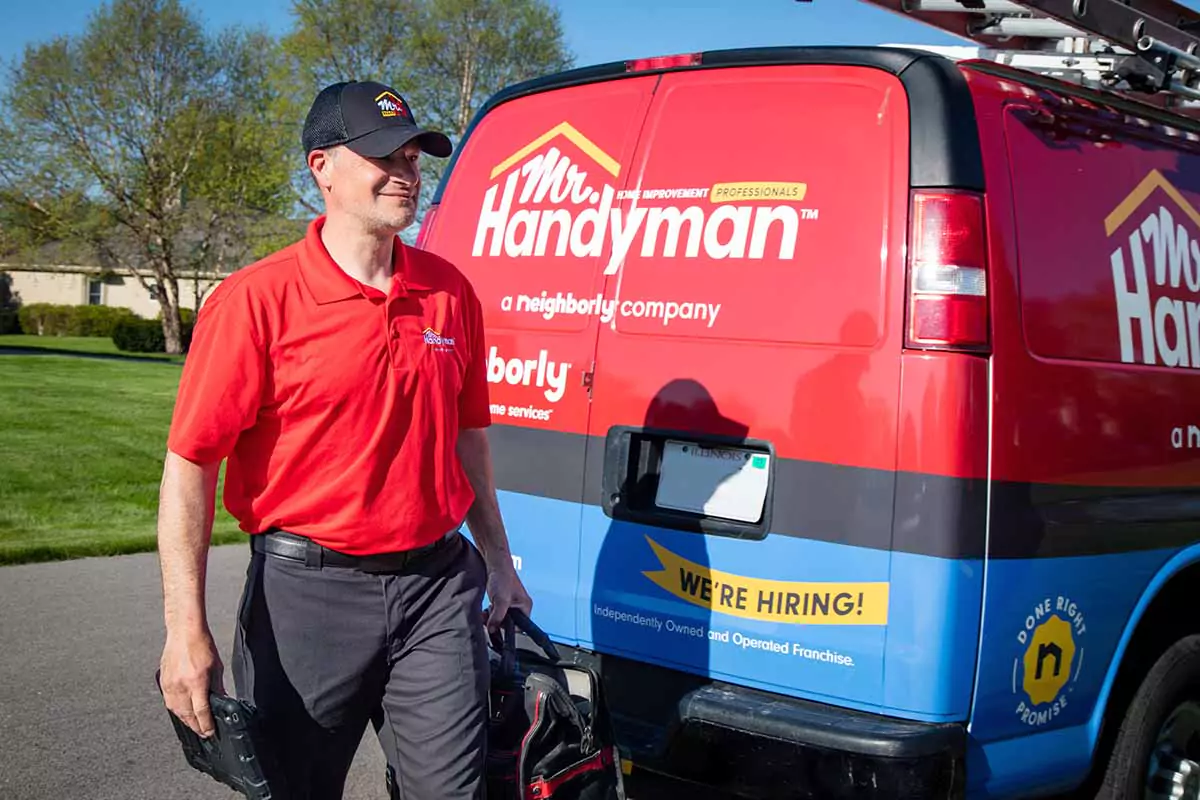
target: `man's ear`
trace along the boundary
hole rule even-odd
[[[337,159],[335,153],[330,150],[317,149],[309,153],[307,157],[307,163],[314,181],[319,189],[323,191],[328,191],[331,184],[330,172],[333,167],[333,161]]]

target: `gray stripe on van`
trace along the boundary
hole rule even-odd
[[[985,550],[987,481],[905,472],[892,472],[778,458],[772,533],[870,548],[947,558],[979,558]],[[1185,488],[1077,486],[995,481],[992,486],[990,531],[987,544],[991,558],[1014,559],[1099,555],[1182,546],[1200,540],[1200,490]],[[489,430],[499,489],[599,506],[604,448],[602,438],[494,424]],[[586,475],[582,458],[587,449]]]
[[[893,549],[917,554],[951,558],[979,558],[984,550],[985,482],[928,475],[920,475],[782,458],[777,459],[772,533],[875,549]],[[604,438],[527,428],[494,424],[489,430],[498,489],[600,506],[604,451]]]

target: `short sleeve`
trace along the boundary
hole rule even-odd
[[[486,341],[481,304],[473,290],[469,288],[464,292],[464,310],[469,352],[458,406],[459,426],[463,429],[488,427],[491,423],[490,401],[487,380],[487,362]]]
[[[266,377],[267,361],[260,312],[250,291],[243,281],[229,278],[217,287],[197,315],[191,342],[181,376],[168,437],[168,449],[195,463],[219,462],[231,453],[240,434],[255,422],[260,408]]]

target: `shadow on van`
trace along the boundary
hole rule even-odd
[[[596,557],[590,600],[593,642],[598,652],[653,662],[696,675],[694,682],[666,670],[638,669],[636,680],[624,680],[614,675],[610,690],[614,712],[635,713],[647,726],[646,735],[653,736],[652,728],[667,726],[673,720],[681,695],[708,681],[711,645],[708,635],[711,625],[711,590],[703,588],[709,573],[710,562],[706,537],[700,532],[620,519],[609,519]],[[648,404],[641,424],[645,429],[672,432],[672,437],[702,442],[712,436],[743,441],[749,431],[747,425],[722,415],[709,391],[695,379],[674,379],[663,386]],[[623,486],[622,495],[638,494],[643,510],[655,501],[657,482],[654,478]],[[709,498],[718,486],[695,487]],[[654,547],[669,555],[665,564]]]
[[[864,384],[872,365],[873,347],[881,335],[875,316],[865,311],[855,310],[847,316],[840,327],[838,344],[843,346],[817,366],[800,375],[795,388],[791,411],[789,435],[797,449],[822,452],[837,451],[850,461],[862,458],[871,451],[880,437],[880,427],[890,427],[890,416],[896,412],[889,402],[870,394]],[[839,509],[845,498],[829,498],[828,508]]]

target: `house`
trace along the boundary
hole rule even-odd
[[[44,303],[60,305],[101,305],[127,308],[143,318],[156,318],[162,310],[154,293],[146,288],[131,271],[82,265],[0,263],[0,273],[7,273],[11,280],[10,290],[21,305]],[[203,302],[226,275],[219,273],[200,273],[195,275],[188,274],[179,278],[180,307],[194,309]]]

